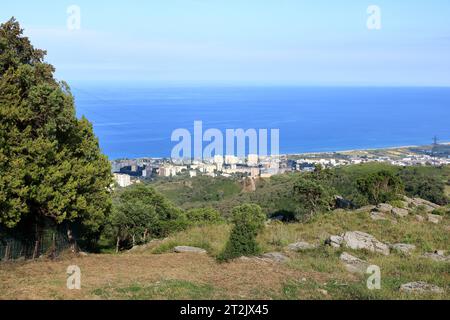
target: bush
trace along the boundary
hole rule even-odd
[[[310,177],[309,179],[301,177],[295,182],[294,186],[293,195],[298,204],[296,215],[297,221],[305,217],[310,217],[318,212],[330,210],[333,200],[332,191],[324,182],[318,181],[313,177]]]
[[[358,179],[357,183],[359,191],[368,198],[370,204],[376,204],[388,202],[399,199],[399,194],[403,194],[404,187],[402,182],[400,178],[391,172],[386,170],[381,171],[369,174],[366,176]]]
[[[259,254],[262,251],[256,241],[256,238],[259,232],[264,228],[264,224],[266,217],[262,210],[258,205],[250,204],[245,204],[241,206],[235,207],[232,212],[232,221],[234,225],[227,243],[223,252],[218,256],[219,260],[225,261],[242,256],[250,256]]]
[[[105,229],[105,236],[116,242],[117,250],[121,243],[125,247],[147,242],[153,238],[157,238],[166,236],[171,233],[185,229],[188,224],[185,214],[179,209],[174,206],[166,199],[151,187],[143,184],[138,184],[119,191],[115,196],[112,213]]]
[[[186,215],[189,223],[195,225],[205,225],[217,223],[222,222],[223,220],[219,212],[216,210],[212,208],[194,208],[196,209],[191,209],[186,212]]]

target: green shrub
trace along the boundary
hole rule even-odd
[[[196,209],[191,209],[186,212],[186,215],[189,223],[195,225],[205,225],[217,223],[222,222],[223,220],[220,213],[216,210],[212,208],[194,208]]]
[[[402,181],[398,176],[387,170],[381,171],[369,174],[364,177],[358,179],[357,182],[358,188],[361,193],[367,196],[368,199],[371,204],[375,204],[388,202],[399,199],[399,194],[403,194],[404,188]]]
[[[257,235],[264,227],[264,223],[266,219],[266,216],[258,205],[250,204],[244,204],[233,209],[232,214],[232,221],[234,225],[227,243],[223,252],[218,257],[219,260],[225,261],[242,256],[250,256],[259,254],[261,250],[256,240]]]

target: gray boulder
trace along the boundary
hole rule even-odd
[[[443,217],[439,215],[429,214],[427,216],[429,222],[436,224],[439,224],[443,219]]]
[[[363,232],[357,231],[347,232],[343,235],[343,244],[347,247],[356,250],[361,249],[365,249],[374,252],[380,253],[384,255],[389,255],[390,251],[388,245],[381,242],[371,235]]]
[[[383,203],[380,204],[376,207],[377,211],[385,213],[391,213],[391,212],[393,208],[393,206],[389,204]]]
[[[426,253],[422,255],[423,258],[427,258],[437,262],[450,262],[450,256],[445,256],[444,252],[440,250],[432,253]]]
[[[392,209],[392,213],[395,217],[402,218],[407,217],[409,215],[409,211],[406,209],[398,208],[394,208]]]
[[[411,244],[398,243],[390,246],[393,250],[406,255],[410,255],[416,248],[416,246]]]
[[[332,235],[325,241],[325,244],[329,245],[336,248],[342,247],[341,246],[343,242],[343,238],[342,236]]]
[[[422,281],[418,281],[416,282],[412,282],[401,285],[400,290],[401,291],[407,293],[416,293],[420,294],[429,293],[436,293],[440,294],[444,293],[444,289],[434,285],[432,285]]]
[[[351,255],[345,252],[343,252],[340,257],[340,259],[344,264],[348,272],[364,274],[366,271],[369,265],[367,262]]]
[[[297,242],[288,245],[287,249],[293,251],[304,251],[314,249],[315,249],[319,246],[304,242]]]
[[[283,263],[289,261],[289,258],[283,254],[279,252],[270,252],[272,253],[267,253],[262,255],[262,256],[265,260],[269,260],[278,263]]]
[[[203,254],[207,253],[207,251],[201,248],[186,246],[178,246],[174,248],[174,251],[177,253],[196,253]]]

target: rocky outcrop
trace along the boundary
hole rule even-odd
[[[441,288],[437,286],[421,281],[416,281],[418,282],[412,282],[401,285],[400,290],[401,291],[407,293],[416,293],[420,294],[429,293],[435,293],[440,294],[444,293],[444,289]]]
[[[399,208],[393,208],[391,212],[395,217],[402,218],[407,217],[409,215],[409,211],[407,209]]]
[[[289,258],[283,254],[279,252],[270,252],[272,253],[267,253],[262,255],[263,259],[278,263],[283,263],[289,261]]]
[[[331,235],[325,242],[325,244],[337,248],[341,247],[343,241],[343,237],[341,236]]]
[[[315,249],[319,246],[318,245],[314,245],[306,242],[297,242],[295,243],[289,244],[287,247],[288,250],[293,251],[303,251]]]
[[[381,242],[371,235],[363,232],[357,231],[347,232],[343,235],[343,245],[349,248],[357,250],[360,249],[365,249],[374,252],[380,253],[384,255],[389,255],[390,251],[388,245]]]
[[[353,231],[351,232],[347,232],[340,236],[332,236],[327,239],[325,243],[334,247],[339,247],[344,246],[356,250],[361,249],[365,249],[369,251],[374,252],[380,253],[384,255],[389,255],[390,251],[388,245],[381,242],[371,235],[363,232],[357,231]]]
[[[383,203],[379,204],[376,208],[376,209],[378,212],[387,213],[391,213],[391,212],[393,208],[393,206],[389,204]]]
[[[345,267],[349,272],[354,273],[365,273],[369,265],[367,262],[351,255],[349,253],[343,252],[340,257],[340,260],[344,263]]]
[[[430,253],[426,253],[421,256],[424,258],[430,259],[437,262],[450,262],[450,256],[445,256],[445,252],[442,250],[437,250],[437,251]]]
[[[369,206],[364,206],[354,211],[356,213],[370,212],[376,209],[376,206],[372,205],[367,205]]]
[[[399,253],[405,254],[406,255],[410,255],[416,248],[416,246],[411,244],[398,243],[390,246],[391,249]]]
[[[439,224],[443,219],[443,217],[438,215],[430,214],[428,214],[427,217],[428,222],[434,223],[435,224]]]
[[[174,248],[174,252],[179,253],[196,253],[203,254],[207,253],[207,251],[201,248],[186,246],[178,246]]]

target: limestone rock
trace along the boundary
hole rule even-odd
[[[443,251],[439,250],[432,253],[426,253],[422,255],[423,258],[427,258],[437,262],[450,262],[450,256],[447,257],[445,256]]]
[[[389,204],[383,203],[379,204],[376,208],[379,212],[387,213],[391,213],[391,212],[393,208],[393,206]]]
[[[343,236],[343,244],[348,247],[355,250],[360,249],[366,249],[370,251],[380,253],[384,255],[389,255],[389,246],[379,241],[371,235],[363,232],[357,231],[352,232],[346,232]]]
[[[374,210],[377,207],[373,205],[367,205],[369,206],[364,206],[354,211],[355,212],[357,213],[370,212]]]
[[[348,271],[352,273],[365,273],[369,264],[365,261],[364,261],[345,252],[343,252],[340,257],[340,260],[343,261],[345,266],[347,270]]]
[[[293,243],[288,245],[287,249],[293,251],[302,251],[314,249],[318,247],[319,246],[315,245],[305,242],[296,242],[298,243]]]
[[[433,211],[427,207],[434,209],[432,210],[440,208],[440,206],[429,201],[423,199],[417,198],[413,198],[412,201],[415,206],[424,206],[427,208],[427,212],[429,210]]]
[[[400,253],[407,254],[405,255],[410,255],[412,251],[416,250],[416,246],[411,244],[397,243],[397,244],[390,245],[392,249]]]
[[[333,247],[338,248],[340,247],[343,241],[343,237],[342,236],[332,235],[334,236],[330,236],[325,242],[325,244],[329,245]]]
[[[290,259],[288,257],[283,254],[279,252],[270,252],[272,253],[267,253],[262,256],[265,259],[275,262],[280,263],[286,262]]]
[[[383,220],[389,220],[384,213],[376,211],[374,211],[370,213],[370,215],[371,219],[376,221]]]
[[[428,214],[427,217],[429,222],[436,224],[438,224],[442,221],[443,217],[438,215],[430,214]]]
[[[415,215],[415,217],[416,221],[421,222],[425,221],[425,218],[423,216],[419,215]]]
[[[207,252],[207,251],[201,248],[186,246],[178,246],[174,248],[174,251],[177,253],[198,253],[203,254]]]
[[[417,281],[419,282],[412,282],[401,285],[400,290],[400,291],[408,293],[444,293],[444,289],[434,285],[432,285],[422,281]]]
[[[392,210],[392,214],[397,217],[402,218],[403,218],[409,215],[409,211],[407,209],[397,208],[393,208]]]

